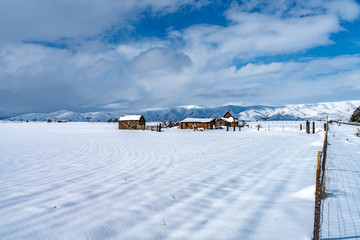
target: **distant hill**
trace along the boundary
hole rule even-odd
[[[310,104],[294,104],[276,107],[264,106],[238,106],[232,105],[213,107],[191,106],[183,106],[160,109],[161,110],[152,110],[141,112],[136,112],[136,114],[142,114],[147,121],[180,121],[188,117],[221,117],[228,109],[241,120],[297,120],[308,119],[319,120],[328,118],[334,120],[341,120],[348,121],[355,109],[360,106],[360,100],[357,101],[329,102]],[[123,114],[132,114],[129,112],[118,113],[112,112],[95,112],[79,113],[65,110],[62,110],[50,113],[32,113],[10,118],[7,120],[16,121],[46,121],[47,119],[69,121],[82,121],[103,122],[112,119],[118,119]]]

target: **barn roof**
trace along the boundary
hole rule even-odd
[[[232,117],[227,118],[221,117],[221,119],[227,122],[231,122],[229,123],[234,122],[234,118]],[[236,122],[237,122],[236,118],[235,121]]]
[[[141,120],[139,119],[143,116],[141,115],[122,115],[119,119],[119,121],[130,121],[134,120],[136,121]]]
[[[180,122],[186,122],[184,123],[192,122],[196,122],[205,123],[209,122],[214,121],[214,118],[187,118],[182,121]]]
[[[225,114],[222,116],[225,116],[228,112],[231,116],[235,116],[235,115],[230,109],[228,110],[227,110]]]

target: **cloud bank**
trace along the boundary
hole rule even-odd
[[[358,20],[360,12],[359,3],[350,0],[334,1],[258,1],[231,2],[220,15],[224,20],[218,24],[202,22],[186,18],[190,13],[205,12],[210,7],[215,8],[222,2],[194,1],[151,0],[123,1],[86,1],[82,0],[53,2],[41,0],[31,1],[5,0],[0,3],[0,117],[29,112],[43,112],[64,109],[79,111],[131,109],[139,109],[193,104],[210,106],[230,103],[243,104],[264,104],[271,105],[317,101],[345,100],[359,96],[360,56],[356,54],[326,54],[328,50],[335,48],[338,42],[332,37],[352,32],[346,27]],[[151,24],[158,24],[154,27],[163,30],[150,36],[137,29],[137,25],[140,21]],[[167,24],[167,20],[182,14],[187,25],[180,28]],[[311,49],[320,49],[322,56],[312,56]]]

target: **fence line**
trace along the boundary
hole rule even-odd
[[[360,123],[354,122],[348,122],[336,121],[332,121],[339,124],[351,125],[356,126],[360,126]]]
[[[326,126],[326,128],[324,136],[324,143],[322,151],[323,152],[319,151],[318,153],[317,160],[316,181],[315,200],[314,221],[313,240],[319,240],[321,237],[321,227],[323,216],[323,200],[324,202],[326,196],[325,193],[325,170],[327,154],[328,137],[328,133],[329,125],[327,121]]]

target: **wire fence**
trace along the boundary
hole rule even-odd
[[[316,181],[315,200],[314,221],[313,240],[320,240],[321,238],[321,228],[323,217],[323,205],[324,207],[323,201],[325,200],[326,196],[325,189],[326,191],[325,180],[325,170],[327,154],[328,138],[328,132],[329,126],[328,121],[325,126],[324,143],[322,151],[318,152],[317,160]]]

